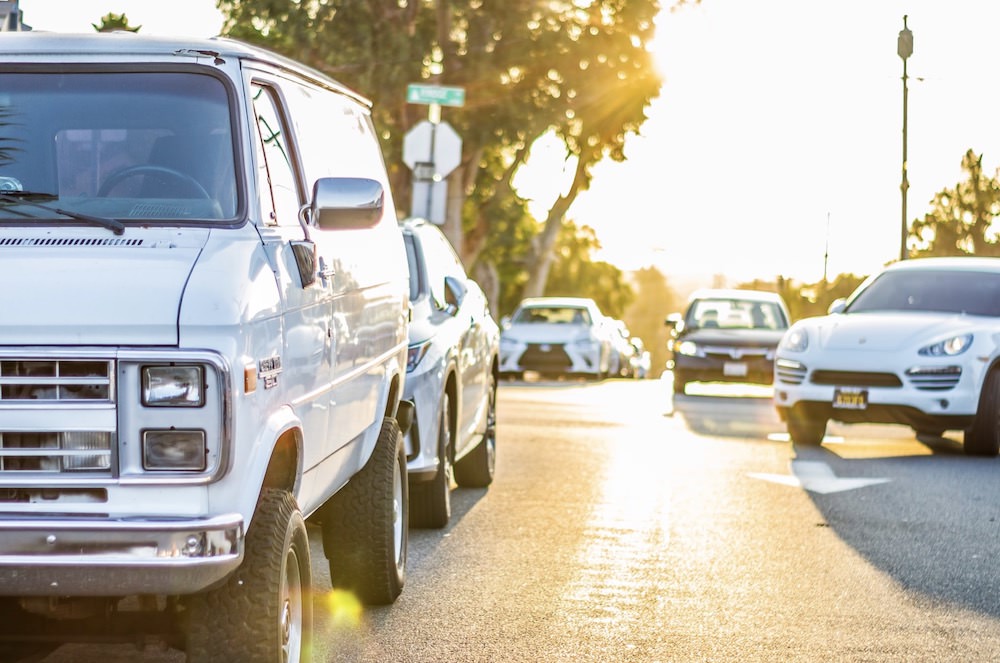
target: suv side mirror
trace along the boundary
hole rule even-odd
[[[828,309],[828,314],[835,314],[842,313],[846,307],[846,298],[838,298],[833,301],[830,305]]]

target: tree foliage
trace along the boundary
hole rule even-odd
[[[665,366],[667,357],[666,348],[668,336],[668,329],[665,324],[665,318],[669,313],[682,310],[685,302],[674,290],[663,273],[652,266],[638,270],[630,276],[635,297],[631,305],[627,308],[623,317],[632,335],[640,337],[651,356],[651,377],[656,377]]]
[[[505,254],[502,233],[520,223],[518,234],[534,234],[517,264],[530,276],[518,278],[522,286],[539,291],[547,281],[548,265],[566,213],[578,193],[589,187],[592,167],[605,157],[622,161],[625,136],[642,126],[647,105],[659,93],[660,83],[648,49],[660,0],[555,0],[545,3],[521,0],[217,0],[224,17],[223,34],[269,47],[321,70],[374,98],[374,117],[385,146],[393,192],[401,208],[409,209],[410,174],[401,161],[403,134],[426,115],[427,108],[406,103],[406,85],[420,81],[465,88],[466,106],[446,109],[445,116],[463,139],[462,163],[448,180],[465,198],[461,214],[462,238],[451,237],[469,267],[481,257],[494,263]],[[529,218],[511,183],[537,138],[551,131],[561,139],[576,168],[572,187],[556,202],[541,226]]]
[[[594,260],[593,253],[601,247],[593,229],[588,226],[578,226],[571,221],[564,221],[556,246],[554,263],[548,277],[543,294],[547,296],[577,296],[593,298],[605,315],[620,319],[629,305],[634,300],[635,294],[619,268],[606,262]]]
[[[101,24],[92,24],[92,27],[99,32],[125,31],[138,33],[142,26],[131,26],[125,14],[117,14],[109,12],[101,18]]]
[[[738,288],[775,292],[781,295],[789,310],[792,322],[804,318],[825,315],[833,302],[839,298],[847,298],[863,281],[867,277],[851,274],[840,274],[831,281],[822,281],[810,284],[797,282],[793,280],[780,277],[775,281],[755,280],[737,285]]]
[[[991,178],[983,172],[982,155],[976,155],[970,148],[962,158],[962,168],[968,179],[959,183],[952,189],[945,189],[936,194],[931,202],[931,210],[921,219],[913,220],[909,242],[909,255],[914,257],[963,255],[1000,256],[1000,244],[994,222],[1000,212],[1000,170]]]

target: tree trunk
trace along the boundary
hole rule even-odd
[[[554,257],[553,251],[566,214],[580,192],[585,190],[589,183],[586,164],[583,159],[578,159],[573,181],[568,192],[557,199],[549,211],[542,231],[536,239],[532,256],[528,267],[529,277],[524,289],[523,298],[544,296],[545,287]]]

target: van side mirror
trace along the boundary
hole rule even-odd
[[[321,229],[332,230],[366,229],[376,226],[383,216],[385,199],[383,187],[379,182],[366,178],[328,177],[319,179],[314,183],[310,208],[310,220]]]

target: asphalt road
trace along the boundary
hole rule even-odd
[[[613,380],[600,383],[504,383],[500,389],[497,481],[488,490],[455,490],[453,522],[443,531],[411,531],[408,579],[403,594],[394,606],[360,610],[331,591],[320,547],[314,547],[318,661],[639,661],[1000,661],[1000,460],[964,457],[955,438],[917,441],[908,429],[882,426],[832,426],[821,448],[797,448],[788,441],[764,391],[711,388],[672,399],[666,382]],[[72,645],[41,659],[46,662],[184,661],[180,652]]]

